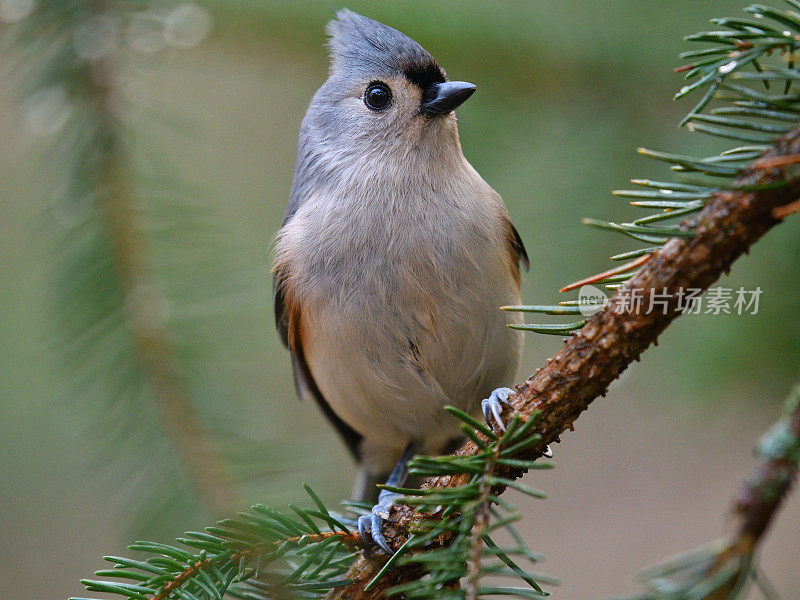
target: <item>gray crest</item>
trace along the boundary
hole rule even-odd
[[[430,54],[417,42],[395,29],[346,9],[337,12],[337,18],[327,24],[332,65],[332,72],[343,71],[352,75],[357,74],[368,76],[377,72],[391,74],[403,74],[424,89],[431,83],[445,81],[445,74]]]

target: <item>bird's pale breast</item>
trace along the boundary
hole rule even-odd
[[[499,197],[481,180],[486,196],[476,199],[474,189],[469,194],[440,196],[435,189],[430,194],[368,201],[343,195],[308,199],[281,232],[276,252],[278,267],[288,273],[287,283],[299,305],[303,351],[313,376],[323,396],[338,415],[368,441],[400,449],[411,439],[417,439],[432,449],[458,433],[454,421],[441,408],[448,403],[473,411],[494,388],[512,383],[518,367],[522,341],[519,333],[505,326],[512,316],[499,310],[500,306],[519,302],[519,287],[509,259],[507,215]]]

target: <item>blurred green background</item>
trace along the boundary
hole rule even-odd
[[[636,211],[609,193],[632,177],[664,177],[668,170],[635,155],[636,146],[701,155],[718,147],[712,140],[676,128],[693,99],[676,104],[670,99],[682,80],[672,72],[687,45],[680,36],[708,27],[708,17],[738,15],[745,2],[728,0],[580,0],[513,2],[347,2],[348,7],[400,29],[422,43],[454,78],[477,83],[478,91],[458,113],[464,154],[505,200],[531,256],[531,272],[524,277],[523,300],[532,303],[554,302],[560,285],[608,267],[608,255],[637,247],[616,236],[580,225],[583,216],[622,220]],[[300,481],[308,482],[332,504],[349,493],[353,464],[314,406],[295,400],[287,355],[273,329],[269,246],[281,220],[292,177],[297,131],[309,100],[328,72],[323,27],[341,2],[218,0],[204,4],[213,24],[209,37],[196,48],[164,51],[127,62],[122,80],[134,148],[154,166],[185,184],[200,211],[215,222],[215,233],[194,235],[195,245],[226,248],[222,268],[243,275],[242,301],[218,310],[242,312],[205,328],[218,357],[202,372],[224,395],[206,394],[198,409],[211,427],[220,426],[223,450],[253,462],[235,473],[239,504],[303,502]],[[633,574],[646,565],[725,533],[725,514],[739,483],[749,469],[754,440],[775,418],[800,364],[800,328],[794,315],[800,291],[800,219],[793,218],[767,235],[720,285],[763,289],[759,314],[681,318],[578,423],[555,450],[556,470],[528,475],[528,482],[550,494],[548,500],[524,505],[529,518],[523,527],[532,548],[548,557],[541,569],[562,579],[556,598],[597,598],[634,590]],[[102,567],[101,555],[121,553],[126,542],[145,535],[165,540],[186,529],[207,525],[212,517],[185,504],[143,523],[131,522],[131,506],[150,500],[146,476],[125,476],[136,464],[174,461],[167,446],[132,442],[121,457],[109,458],[108,422],[97,406],[63,395],[64,367],[54,347],[50,307],[58,298],[50,280],[58,258],[46,222],[56,178],[45,154],[50,138],[33,136],[25,126],[26,102],[10,79],[0,94],[0,394],[0,591],[14,599],[80,596],[79,579]],[[785,508],[763,552],[766,573],[786,598],[800,597],[800,502],[795,496]],[[560,339],[529,334],[521,379],[561,347]],[[187,227],[178,211],[163,223],[166,233]],[[11,60],[4,51],[0,69]]]

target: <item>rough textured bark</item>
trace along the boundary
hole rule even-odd
[[[776,142],[763,156],[762,160],[743,170],[735,180],[736,188],[760,191],[719,191],[699,214],[683,224],[697,233],[691,237],[671,238],[615,296],[604,309],[589,318],[585,326],[570,338],[563,349],[520,386],[511,401],[514,413],[526,419],[541,410],[541,418],[532,431],[542,436],[542,445],[526,451],[525,457],[539,456],[546,443],[556,442],[593,400],[605,394],[609,385],[658,338],[659,334],[680,314],[679,301],[680,290],[707,288],[732,266],[733,262],[780,220],[781,211],[774,210],[794,203],[800,193],[800,176],[794,164],[786,165],[784,161],[762,161],[766,159],[800,154],[800,128],[795,128]],[[352,585],[332,590],[328,595],[329,600],[341,598],[365,600],[381,598],[388,587],[419,577],[419,571],[399,567],[366,593],[363,588],[378,572],[386,558],[364,556],[358,559],[348,575],[355,581]],[[384,532],[390,545],[397,549],[406,539],[408,530],[419,518],[408,506],[394,507]],[[644,300],[642,310],[620,310],[622,299],[634,289],[639,290]],[[424,482],[423,487],[446,487],[462,484],[464,477],[437,477]],[[648,300],[653,292],[669,294],[666,309],[647,311]],[[469,441],[456,454],[467,455],[477,453],[477,446]],[[788,184],[778,187],[773,186],[785,179]],[[517,472],[504,475],[518,477],[523,473]],[[505,419],[513,413],[508,409]]]

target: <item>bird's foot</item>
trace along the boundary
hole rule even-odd
[[[371,539],[373,545],[376,545],[390,555],[394,554],[394,551],[390,548],[382,530],[383,523],[388,519],[390,510],[395,500],[400,494],[386,490],[382,490],[379,495],[378,502],[372,509],[370,513],[360,516],[358,520],[358,529],[362,542],[366,545],[368,545],[367,539]]]
[[[377,545],[389,555],[393,555],[394,551],[390,548],[385,537],[382,532],[382,526],[388,519],[391,508],[395,501],[401,494],[383,488],[379,494],[377,503],[369,513],[358,518],[358,528],[360,537],[365,547],[370,548],[367,540],[371,539],[373,545]],[[386,482],[386,486],[395,487],[402,486],[406,480],[408,472],[408,463],[418,449],[418,444],[413,440],[407,446],[398,460]]]
[[[502,431],[506,431],[506,427],[502,419],[502,413],[505,408],[511,406],[507,399],[516,392],[512,389],[505,387],[503,388],[498,388],[491,392],[490,397],[481,401],[481,407],[484,418],[487,424],[492,427],[494,422]]]
[[[505,407],[511,407],[508,398],[516,392],[512,389],[506,387],[495,389],[488,398],[481,401],[481,407],[484,418],[487,424],[493,428],[493,423],[504,432],[506,431],[506,426],[502,419],[502,413]],[[552,450],[548,444],[542,453],[547,458],[552,458],[553,454]]]

